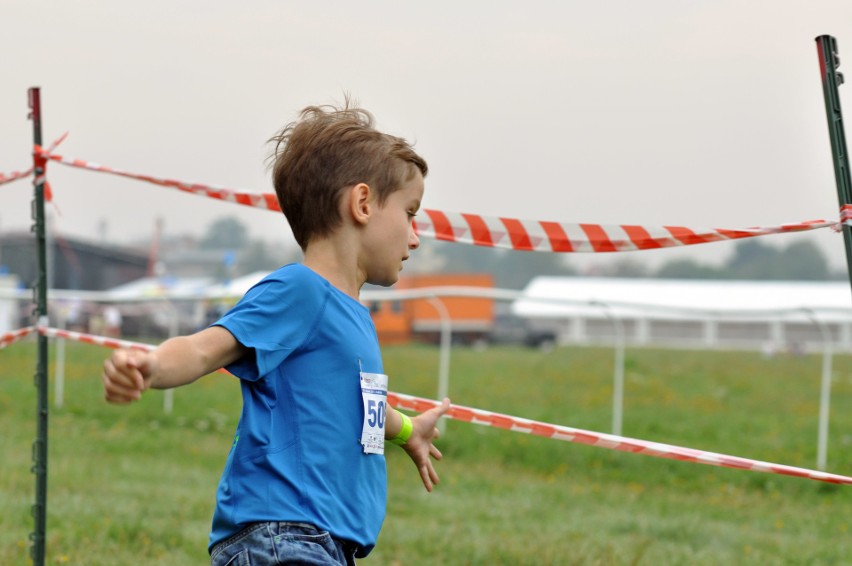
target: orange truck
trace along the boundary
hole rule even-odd
[[[434,305],[436,300],[442,303],[450,319],[453,339],[456,343],[472,344],[487,339],[494,326],[494,302],[492,298],[442,296],[434,299],[419,298],[415,299],[375,301],[369,304],[380,344],[402,344],[414,341],[437,343],[440,337],[441,323],[440,305]],[[402,290],[429,287],[472,287],[493,289],[494,282],[491,274],[432,274],[403,276],[393,289]]]

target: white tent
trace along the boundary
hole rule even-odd
[[[226,299],[224,298],[238,299],[242,297],[247,291],[270,273],[269,271],[257,271],[252,273],[236,278],[228,282],[210,286],[205,292],[205,296],[209,298],[217,298]]]
[[[655,318],[669,318],[688,319],[707,314],[722,318],[766,320],[768,316],[775,319],[780,313],[803,317],[806,310],[816,313],[825,320],[852,321],[852,288],[848,282],[757,281],[566,277],[543,277],[535,277],[523,291],[526,298],[517,300],[513,306],[513,312],[520,316],[534,318],[563,318],[577,316],[604,318],[607,314],[627,318],[651,315]]]
[[[163,298],[177,300],[183,299],[187,300],[204,298],[206,292],[213,283],[214,279],[206,277],[176,278],[172,277],[148,277],[135,280],[125,284],[114,287],[104,293],[104,298],[111,301],[127,301]]]
[[[524,291],[524,297],[516,300],[511,307],[514,314],[555,331],[562,342],[593,342],[610,341],[621,335],[628,343],[657,344],[715,347],[723,345],[780,349],[830,341],[852,350],[852,287],[846,282],[814,282],[593,278],[581,277],[537,277],[532,280]]]

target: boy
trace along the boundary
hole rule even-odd
[[[131,403],[149,388],[169,388],[187,384],[223,366],[240,379],[244,408],[218,489],[210,542],[211,564],[352,564],[372,550],[385,515],[386,473],[383,451],[385,438],[401,445],[416,464],[427,492],[439,481],[430,458],[442,458],[432,441],[437,437],[436,420],[450,408],[447,398],[440,407],[411,418],[386,406],[387,377],[383,373],[377,337],[368,310],[357,300],[363,283],[389,286],[396,282],[403,263],[420,244],[412,223],[422,199],[427,165],[406,141],[374,130],[372,115],[347,103],[343,108],[310,107],[274,138],[273,179],[279,202],[305,257],[303,263],[284,266],[253,287],[229,313],[197,334],[169,339],[152,352],[117,351],[104,364],[105,399],[114,403]]]

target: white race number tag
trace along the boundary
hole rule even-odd
[[[384,454],[385,425],[388,377],[382,374],[367,373],[361,372],[360,377],[362,398],[364,410],[364,420],[362,429],[361,442],[365,454]]]

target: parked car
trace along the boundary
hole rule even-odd
[[[556,345],[557,335],[553,330],[538,328],[525,319],[509,314],[496,315],[492,329],[488,336],[488,342],[492,344],[514,344],[543,349],[551,349]]]

